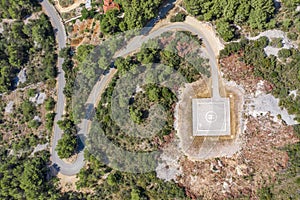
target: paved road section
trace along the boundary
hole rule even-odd
[[[129,53],[141,48],[142,44],[150,39],[152,39],[159,36],[163,33],[168,31],[177,30],[188,31],[199,36],[199,37],[203,39],[203,42],[206,49],[211,67],[212,83],[212,88],[213,98],[218,99],[220,98],[219,87],[219,79],[218,70],[217,59],[213,50],[212,45],[214,44],[210,44],[208,40],[204,37],[203,33],[198,29],[189,24],[182,22],[178,22],[180,23],[173,23],[169,25],[163,27],[150,33],[149,35],[145,36],[138,36],[132,39],[132,40],[126,47],[126,48],[121,51],[117,54],[117,58],[118,56],[122,57],[129,54]]]
[[[64,112],[65,102],[65,97],[63,93],[63,90],[65,86],[65,76],[64,78],[65,73],[62,69],[62,65],[65,59],[58,58],[57,67],[58,71],[57,84],[57,100],[56,111],[55,109],[56,115],[54,121],[54,134],[52,139],[51,158],[52,162],[57,165],[60,170],[63,174],[70,175],[75,174],[73,173],[78,171],[74,169],[74,165],[65,165],[65,162],[60,159],[57,154],[55,150],[57,144],[62,135],[62,130],[57,126],[57,121],[61,120]],[[40,1],[40,3],[45,13],[49,17],[55,33],[56,40],[58,44],[58,50],[62,49],[62,48],[66,47],[66,42],[67,38],[65,28],[63,24],[62,20],[53,5],[47,0]]]
[[[160,18],[165,16],[169,10],[173,7],[175,0],[170,0],[166,5],[162,7],[158,17],[147,24],[151,27],[147,29],[146,35],[138,36],[132,39],[126,47],[115,56],[123,56],[127,55],[141,47],[142,43],[158,36],[165,32],[173,30],[182,30],[189,31],[200,36],[203,40],[209,56],[210,63],[212,67],[213,85],[213,97],[219,97],[218,82],[218,70],[216,58],[210,44],[203,36],[201,31],[186,23],[176,23],[168,25],[150,33],[149,33],[153,26]],[[51,152],[52,153],[51,160],[57,167],[62,174],[70,176],[77,174],[84,165],[85,164],[84,159],[83,150],[79,153],[76,160],[72,163],[67,163],[59,158],[55,149],[59,139],[61,138],[62,132],[59,128],[56,122],[61,119],[64,111],[65,102],[65,98],[63,94],[63,89],[65,85],[64,72],[62,68],[63,59],[59,58],[57,63],[59,73],[58,78],[58,95],[56,111],[57,114],[55,118],[54,133]],[[41,4],[45,12],[49,17],[53,27],[56,31],[56,38],[60,49],[65,47],[67,38],[64,26],[60,17],[54,7],[48,0],[43,0]],[[92,90],[87,102],[87,104],[96,106],[99,101],[99,98],[117,71],[115,69],[111,69],[107,75],[101,77]],[[80,129],[78,135],[84,142],[84,139],[89,130],[90,120],[85,119],[78,125]]]
[[[152,32],[145,36],[137,36],[130,41],[126,46],[126,47],[117,53],[116,53],[114,57],[124,57],[141,48],[142,44],[146,42],[150,39],[156,38],[165,32],[172,31],[178,31],[180,30],[184,31],[188,31],[201,37],[205,46],[206,50],[208,54],[209,60],[211,67],[212,78],[213,84],[213,99],[220,99],[219,89],[218,82],[218,68],[217,61],[216,57],[212,48],[212,44],[206,39],[200,30],[196,28],[189,24],[182,22],[178,23],[173,23]],[[111,69],[108,74],[99,79],[99,80],[95,85],[92,90],[87,101],[87,105],[93,105],[93,107],[96,107],[103,92],[105,88],[112,79],[117,70],[115,69]],[[80,131],[79,135],[85,135],[89,132],[89,128],[91,121],[84,119],[80,125]]]

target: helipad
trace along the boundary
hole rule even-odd
[[[220,98],[216,99],[212,98],[205,98],[201,99],[192,99],[193,122],[193,136],[226,136],[231,134],[230,129],[230,107],[229,98]]]

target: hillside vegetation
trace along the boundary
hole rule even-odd
[[[101,29],[104,34],[111,34],[122,31],[132,30],[139,29],[145,26],[148,21],[153,18],[157,16],[158,9],[163,1],[161,0],[146,0],[142,1],[138,0],[116,0],[115,2],[119,4],[121,8],[120,12],[117,9],[109,10],[105,15],[101,16]],[[125,17],[120,17],[123,13]]]
[[[2,12],[2,21],[3,31],[0,35],[0,64],[0,93],[1,93],[13,90],[16,86],[16,76],[21,69],[26,69],[26,74],[27,80],[25,84],[35,83],[48,80],[48,82],[52,87],[55,85],[56,69],[55,41],[52,27],[46,15],[42,14],[36,19],[32,20],[25,24],[21,19],[8,21],[3,17],[18,17],[13,15],[13,11],[9,11],[15,7],[14,6],[8,9],[11,16],[4,13],[8,11]],[[26,16],[34,13],[27,13],[28,12],[34,10],[34,7],[27,10],[28,4],[27,6],[21,7],[17,14],[24,12],[23,9],[26,10]]]

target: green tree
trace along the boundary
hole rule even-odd
[[[50,111],[54,109],[55,107],[55,100],[51,97],[49,98],[45,101],[45,109],[48,111]]]
[[[36,199],[41,196],[41,195],[46,189],[46,185],[43,183],[46,182],[46,176],[47,168],[46,163],[44,159],[40,157],[36,157],[38,158],[33,158],[32,160],[25,162],[23,172],[20,177],[20,186],[24,191],[25,195],[27,199]]]
[[[108,11],[107,11],[103,18],[101,20],[101,24],[100,22],[101,29],[104,34],[113,34],[120,31],[119,25],[121,21],[119,17],[118,18],[119,12],[117,9],[113,9]]]
[[[54,123],[55,113],[47,113],[46,116],[46,124],[45,124],[48,131],[51,131]]]
[[[28,122],[28,127],[31,128],[37,129],[40,125],[41,123],[37,120],[32,120]]]
[[[62,137],[58,142],[57,147],[56,145],[56,150],[60,158],[68,158],[72,156],[75,152],[77,145],[77,137],[74,135],[66,133],[64,133]]]
[[[25,100],[21,105],[21,109],[23,116],[25,120],[25,121],[29,122],[27,121],[32,120],[36,113],[36,109],[35,105],[31,102],[27,100]]]
[[[131,192],[131,200],[140,200],[140,191],[136,189],[132,189]]]
[[[76,134],[77,132],[76,127],[73,121],[69,119],[65,119],[57,122],[59,126],[63,131],[64,132],[61,139],[58,142],[57,147],[56,145],[56,150],[60,158],[68,158],[73,155],[76,151],[77,145],[77,138]]]
[[[281,49],[280,51],[279,49],[278,56],[281,58],[289,58],[287,57],[291,56],[291,50],[287,49]]]
[[[221,19],[216,22],[217,30],[221,37],[227,42],[233,39],[234,37],[234,28],[232,28],[230,24],[224,19]]]

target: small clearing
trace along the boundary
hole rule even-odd
[[[30,97],[29,100],[32,102],[38,104],[36,105],[40,105],[43,104],[46,99],[47,95],[46,94],[42,92],[43,93],[37,93],[34,97]]]
[[[298,45],[293,42],[288,38],[286,33],[280,30],[279,30],[273,29],[275,30],[269,30],[262,32],[258,35],[254,37],[247,37],[247,39],[252,40],[256,40],[263,36],[267,37],[271,42],[272,38],[281,38],[282,40],[283,47],[279,48],[270,46],[265,47],[264,50],[267,55],[273,55],[277,56],[279,50],[281,49],[285,49],[298,48]]]
[[[62,13],[66,13],[71,11],[79,7],[81,3],[82,4],[85,4],[86,2],[86,0],[74,0],[74,3],[73,4],[68,6],[69,7],[62,7],[59,2],[59,0],[55,0],[56,3],[55,6],[61,14]]]
[[[252,102],[248,104],[248,111],[247,113],[255,117],[261,116],[262,115],[266,115],[268,112],[273,117],[275,121],[280,121],[280,119],[278,119],[278,116],[281,116],[281,119],[286,123],[289,125],[293,125],[298,123],[294,120],[295,116],[291,115],[289,115],[286,109],[283,109],[278,106],[279,102],[279,99],[276,99],[273,95],[269,94],[261,94],[257,97],[255,99],[254,97]]]

